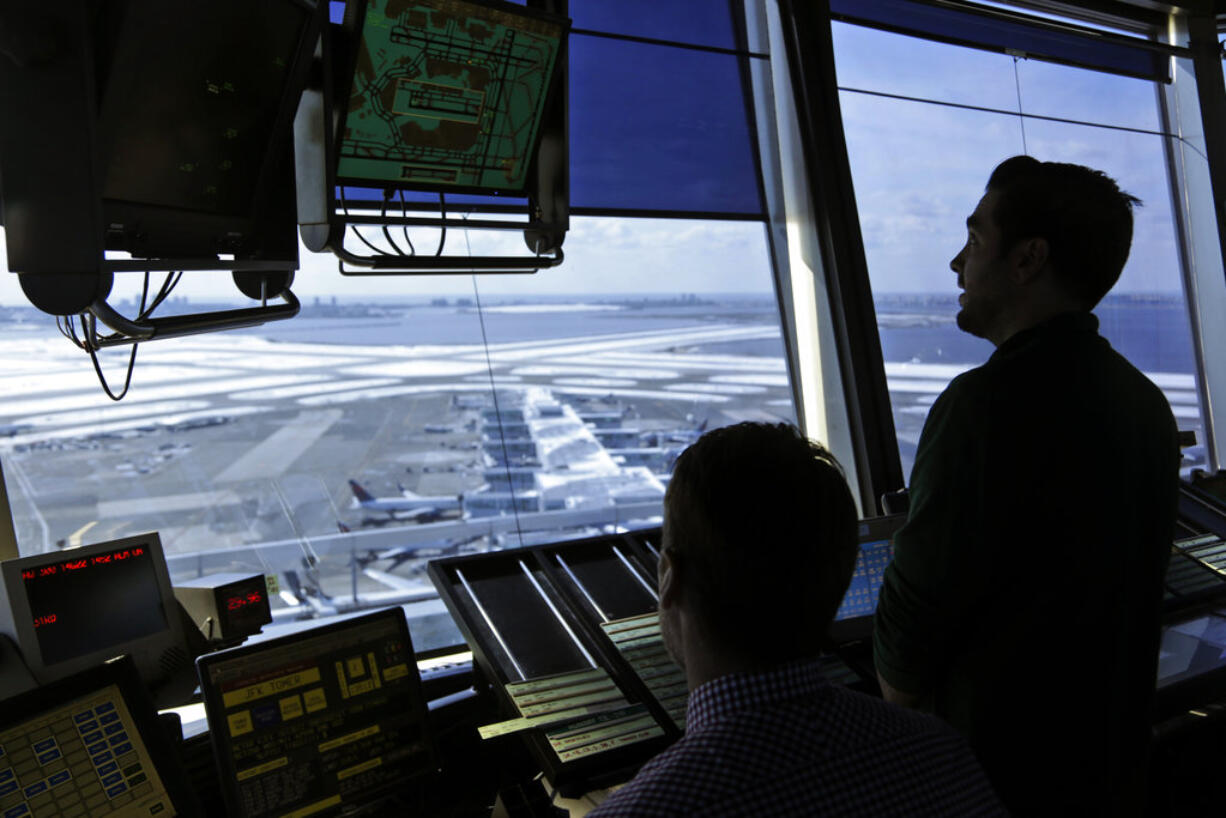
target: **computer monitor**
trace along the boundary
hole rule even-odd
[[[191,668],[179,606],[173,592],[159,536],[152,532],[131,537],[0,562],[0,632],[14,640],[36,682],[45,684],[124,653],[132,656],[139,674],[160,706],[175,704],[171,683]]]
[[[481,193],[523,194],[528,184],[528,171],[536,154],[543,115],[569,24],[567,20],[525,6],[491,0],[371,0],[355,4],[356,59],[349,88],[338,104],[343,116],[337,139],[336,179],[342,185]]]
[[[426,706],[403,609],[397,607],[346,619],[305,631],[199,657],[197,668],[228,815],[244,818],[291,814],[326,817],[377,803],[399,787],[436,770],[435,753],[427,722]]]
[[[831,638],[837,644],[869,638],[872,632],[872,618],[875,613],[879,591],[882,585],[884,571],[893,556],[893,536],[906,521],[906,513],[862,520],[859,524],[859,555],[848,589],[837,611],[830,629]]]
[[[194,797],[176,752],[160,723],[128,656],[102,664],[0,703],[0,816],[24,816],[193,816],[198,814]]]
[[[306,80],[327,3],[304,0],[211,0],[207,3],[176,4],[155,0],[112,0],[104,5],[97,24],[99,75],[98,139],[107,249],[129,251],[138,256],[251,253],[263,212],[270,207],[284,208],[291,250],[296,251],[292,197],[280,189],[292,185],[291,124]]]

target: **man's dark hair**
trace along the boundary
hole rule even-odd
[[[720,644],[766,664],[816,651],[848,587],[858,553],[857,511],[838,461],[824,447],[803,437],[795,427],[783,424],[742,423],[708,432],[682,453],[677,462],[666,495],[664,546],[680,566],[683,592]]]
[[[1116,182],[1104,173],[1080,165],[1040,161],[1028,156],[1016,156],[1002,162],[992,173],[986,188],[999,194],[992,218],[1002,234],[1001,250],[1005,253],[1021,240],[1038,237],[1046,239],[1049,246],[1049,261],[1058,278],[1069,292],[1077,297],[1088,311],[1116,284],[1129,254],[1133,227],[1132,207],[1141,205],[1140,199],[1120,190]]]

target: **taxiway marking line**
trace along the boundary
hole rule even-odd
[[[68,544],[73,547],[81,546],[84,535],[92,528],[98,524],[99,520],[94,520],[86,524],[70,535],[67,540]]]

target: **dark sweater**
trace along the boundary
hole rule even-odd
[[[902,691],[933,694],[934,711],[969,738],[1002,800],[1015,814],[1109,814],[1140,807],[1158,650],[1161,585],[1170,550],[1176,512],[1179,455],[1175,423],[1163,393],[1097,335],[1097,319],[1089,314],[1065,314],[1016,335],[1000,346],[987,363],[956,378],[934,404],[923,431],[912,476],[910,517],[896,538],[896,556],[886,572],[875,623],[874,658],[883,679]]]

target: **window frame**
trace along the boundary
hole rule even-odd
[[[776,134],[785,166],[803,180],[783,204],[783,214],[772,213],[772,221],[788,225],[789,253],[802,256],[813,279],[810,300],[796,299],[785,318],[785,341],[799,346],[788,354],[798,360],[798,416],[811,420],[808,434],[826,434],[838,455],[851,454],[864,513],[877,513],[877,497],[903,487],[902,474],[847,155],[845,136],[838,108],[830,28],[840,16],[832,12],[830,1],[763,0],[778,12],[772,18],[771,69],[776,73],[776,106],[780,121]],[[1150,7],[1104,11],[1101,3],[1022,1],[1010,5],[1085,19],[1086,31],[1068,30],[1092,44],[1092,26],[1117,25],[1149,37],[1149,43],[1118,35],[1103,35],[1166,56],[1171,62],[1171,82],[1154,82],[1163,130],[1177,135],[1165,138],[1179,264],[1195,353],[1198,396],[1209,469],[1218,470],[1226,431],[1226,355],[1214,359],[1211,350],[1226,349],[1226,326],[1203,318],[1226,313],[1226,235],[1217,225],[1226,224],[1226,92],[1212,14],[1188,15],[1173,5],[1168,14]],[[972,3],[910,0],[914,4],[960,14],[971,8],[987,16],[997,15],[1019,26],[1050,26],[1050,22]],[[1208,136],[1200,142],[1208,157],[1207,168],[1190,162],[1188,133]],[[846,399],[842,413],[827,414],[831,384],[840,385]],[[834,324],[833,338],[822,339],[822,330],[806,334],[795,330],[807,323]],[[818,361],[806,366],[805,344],[816,344]],[[802,127],[790,133],[786,113],[789,109]],[[911,31],[906,33],[941,43],[941,37]],[[781,84],[778,74],[790,74],[794,85]],[[790,270],[792,289],[797,290],[797,270]],[[897,31],[856,19],[858,25]],[[998,47],[959,42],[997,52]]]

